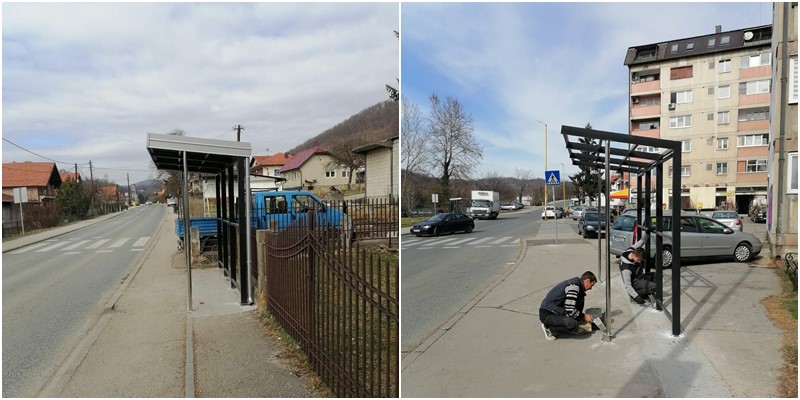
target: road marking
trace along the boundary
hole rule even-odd
[[[144,250],[141,248],[133,248],[135,249],[131,249],[131,251],[136,252],[140,252]]]
[[[512,239],[514,238],[512,237],[506,237],[502,238],[488,244],[494,245],[499,244],[507,240]]]
[[[37,250],[35,251],[37,252],[44,252],[55,249],[55,248],[68,244],[68,242],[58,242],[60,243],[51,244],[53,245]]]
[[[111,248],[116,248],[120,247],[126,242],[130,239],[128,238],[121,238],[109,246]]]
[[[68,255],[74,255],[81,254],[81,252],[66,252],[63,254]]]
[[[458,240],[454,242],[447,244],[450,246],[458,244],[462,244],[466,242],[468,242],[474,239],[475,238],[468,238],[464,239]]]
[[[133,245],[133,247],[141,247],[145,245],[149,239],[150,237],[148,236],[144,236],[146,237],[142,237],[136,241]]]
[[[111,239],[101,239],[96,242],[86,247],[86,249],[95,249],[101,246],[110,240]]]
[[[18,254],[33,250],[40,247],[54,243],[51,241],[47,241],[45,242],[44,242],[27,246],[18,250],[13,251],[9,254]]]
[[[97,250],[96,253],[110,253],[113,251],[111,250]]]
[[[62,249],[63,250],[73,250],[80,246],[81,246],[91,241],[89,240],[82,240]]]
[[[484,242],[495,238],[493,237],[484,237],[486,238],[479,239],[471,243],[471,245],[476,245],[483,242]]]

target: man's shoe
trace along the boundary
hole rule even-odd
[[[546,339],[550,341],[558,339],[551,333],[551,331],[543,324],[542,323],[542,328],[544,332]]]

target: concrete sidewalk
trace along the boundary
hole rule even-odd
[[[187,310],[187,276],[181,251],[176,249],[173,230],[175,214],[165,212],[165,217],[140,261],[133,269],[94,325],[41,393],[40,397],[314,397],[318,394],[297,371],[280,358],[279,346],[265,332],[254,306],[240,306],[238,293],[217,267],[192,270],[193,297],[193,312]]]
[[[778,370],[783,364],[780,348],[780,331],[767,318],[759,300],[780,291],[780,282],[774,270],[734,263],[710,264],[684,267],[682,271],[681,318],[684,334],[672,337],[670,322],[664,313],[630,302],[622,286],[617,265],[611,264],[611,342],[603,341],[603,332],[549,341],[545,339],[538,317],[538,309],[543,297],[554,284],[589,270],[597,274],[597,241],[586,241],[560,231],[557,246],[551,224],[543,224],[540,233],[524,242],[523,255],[514,268],[479,295],[414,352],[403,354],[401,396],[406,397],[773,397],[777,394]],[[603,266],[601,280],[587,295],[585,308],[605,308],[606,270]],[[671,287],[665,287],[665,301],[671,297]]]

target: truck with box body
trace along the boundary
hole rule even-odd
[[[499,192],[480,190],[473,190],[471,193],[471,202],[470,213],[473,218],[488,219],[496,219],[499,214],[500,209]]]

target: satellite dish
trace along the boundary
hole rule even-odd
[[[747,41],[751,40],[754,37],[753,32],[749,31],[748,31],[744,33],[744,40]]]

